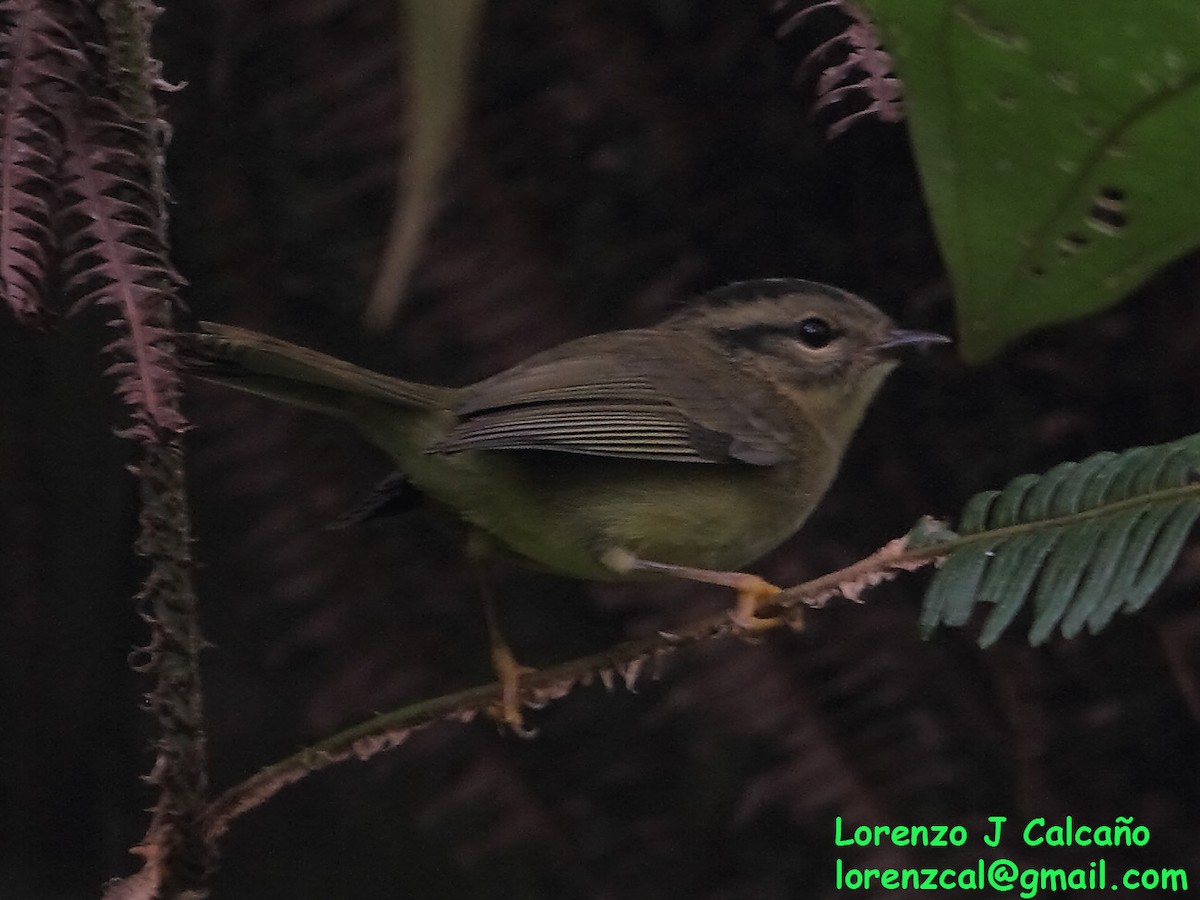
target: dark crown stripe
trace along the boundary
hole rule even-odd
[[[701,296],[699,302],[708,307],[721,307],[739,304],[756,299],[781,297],[792,294],[803,293],[814,294],[834,299],[842,299],[848,296],[845,292],[825,284],[801,279],[789,278],[775,278],[751,280],[732,283],[713,290]]]

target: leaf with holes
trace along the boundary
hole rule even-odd
[[[1089,314],[1115,302],[1168,262],[1200,244],[1200,168],[1194,159],[1200,124],[1200,4],[1190,0],[1099,3],[1071,0],[1049,3],[1014,3],[1009,0],[864,0],[903,79],[912,139],[928,203],[958,299],[962,353],[978,361],[1029,330]]]
[[[1200,434],[1173,443],[1095,455],[1079,463],[1062,463],[1043,475],[1024,475],[1012,480],[1003,490],[978,493],[966,505],[956,532],[931,530],[921,522],[909,535],[910,548],[943,544],[948,548],[946,559],[925,596],[920,627],[926,637],[939,624],[962,626],[981,602],[995,606],[981,628],[980,644],[994,643],[1026,603],[1032,601],[1033,615],[1030,643],[1043,643],[1057,626],[1066,637],[1076,636],[1085,625],[1094,633],[1105,627],[1121,607],[1130,613],[1141,608],[1168,573],[1200,512]]]

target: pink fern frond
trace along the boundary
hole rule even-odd
[[[150,442],[182,430],[186,423],[178,410],[179,376],[169,347],[173,334],[169,324],[181,279],[169,262],[158,228],[156,200],[145,186],[149,181],[143,131],[127,123],[119,106],[102,100],[90,101],[86,118],[68,120],[62,185],[62,207],[56,221],[62,250],[66,292],[73,302],[72,312],[93,303],[110,307],[115,314],[109,323],[119,334],[105,349],[116,358],[107,372],[117,378],[117,392],[130,409],[134,423],[120,434]]]
[[[819,10],[841,7],[842,0],[822,0],[822,2],[811,3],[788,16],[777,30],[777,35],[782,38],[796,31],[806,19]],[[777,0],[773,5],[774,12],[782,12],[792,5],[792,0]]]
[[[804,7],[787,18],[777,31],[782,36],[791,33],[817,10],[836,7],[851,20],[841,32],[808,53],[799,73],[800,79],[807,79],[815,68],[822,70],[817,82],[814,112],[860,98],[863,104],[860,108],[843,113],[828,128],[829,138],[838,136],[860,119],[873,117],[885,122],[903,121],[903,85],[894,74],[892,57],[884,48],[878,33],[864,10],[851,0],[825,0]],[[831,64],[826,62],[834,52],[845,48],[845,57]],[[777,8],[789,5],[782,1]]]
[[[0,5],[0,180],[0,292],[16,316],[24,322],[43,325],[52,317],[44,296],[49,254],[53,244],[51,224],[56,182],[63,155],[62,117],[66,106],[76,101],[80,75],[87,63],[75,34],[61,23],[60,11],[38,0],[8,0]]]

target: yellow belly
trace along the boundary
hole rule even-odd
[[[622,577],[601,561],[605,553],[619,548],[645,560],[714,569],[738,569],[767,553],[796,531],[827,489],[836,471],[836,459],[817,467],[794,464],[766,468],[737,464],[655,462],[542,451],[469,451],[446,455],[425,453],[447,425],[437,413],[418,423],[398,420],[393,412],[364,428],[380,446],[387,448],[417,488],[507,548],[552,572],[583,579],[610,579]]]
[[[645,560],[724,570],[745,566],[780,544],[800,526],[826,489],[833,473],[808,478],[794,472],[745,466],[633,461],[549,453],[490,453],[483,451],[446,459],[462,478],[457,489],[438,498],[513,551],[553,571],[577,578],[602,579],[619,577],[601,561],[605,553],[617,547]],[[470,492],[460,489],[468,482],[475,484]]]

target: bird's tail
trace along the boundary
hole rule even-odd
[[[444,408],[451,405],[455,389],[420,384],[389,377],[267,335],[227,325],[203,322],[199,332],[180,336],[181,356],[186,366],[198,377],[250,393],[335,416],[354,418],[365,401],[414,410]]]

